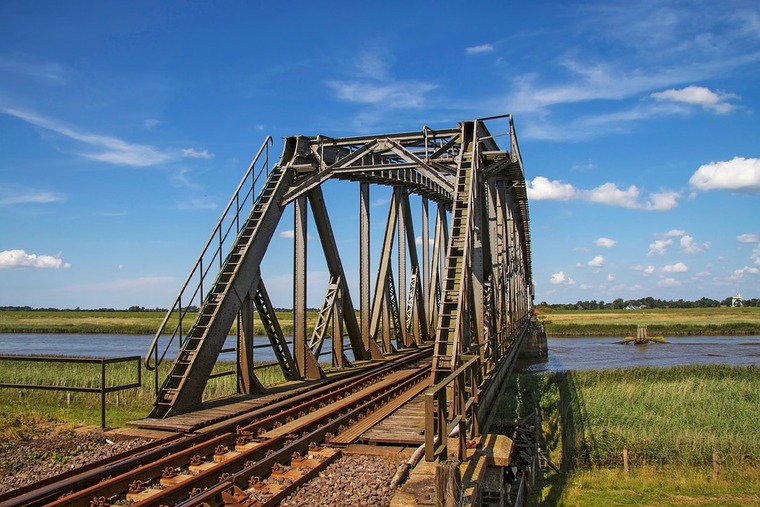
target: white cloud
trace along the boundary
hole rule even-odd
[[[653,211],[660,211],[672,209],[678,205],[677,201],[680,196],[679,192],[669,191],[650,193],[647,200],[641,200],[641,191],[635,185],[631,185],[626,189],[620,189],[613,183],[608,182],[588,190],[576,188],[571,184],[556,180],[551,180],[542,176],[537,176],[531,181],[527,181],[527,191],[529,200],[568,200],[575,199],[631,209],[637,209]]]
[[[646,256],[663,255],[666,253],[667,247],[673,243],[673,240],[669,239],[665,240],[656,240],[649,245],[649,250]]]
[[[690,185],[695,189],[704,191],[721,189],[753,193],[760,192],[760,158],[751,158],[735,157],[729,161],[712,162],[699,167],[689,180]]]
[[[707,88],[695,86],[690,86],[680,89],[671,89],[660,92],[653,93],[649,96],[660,101],[670,101],[692,105],[697,105],[715,112],[719,114],[724,114],[735,110],[736,106],[725,101],[738,98],[735,94],[727,93],[719,91],[714,92]]]
[[[209,159],[213,158],[214,154],[205,149],[201,150],[197,150],[193,148],[189,148],[184,150],[183,148],[182,153],[184,157],[192,158]]]
[[[17,109],[3,108],[2,112],[36,126],[53,132],[98,150],[94,152],[82,152],[78,154],[86,158],[112,164],[139,167],[146,167],[160,164],[170,161],[172,157],[150,146],[130,143],[118,138],[104,135],[90,133],[77,130],[51,119]]]
[[[294,230],[290,229],[292,230],[285,230],[280,232],[279,235],[280,238],[293,239],[294,237]]]
[[[600,237],[594,241],[594,244],[601,247],[610,248],[615,246],[616,244],[616,240],[604,237]]]
[[[760,242],[760,235],[755,233],[749,233],[745,234],[742,234],[738,236],[737,235],[737,240],[741,243],[756,243]]]
[[[680,238],[680,246],[682,251],[688,254],[694,254],[699,253],[710,247],[710,242],[706,242],[701,245],[697,244],[691,235],[685,235]]]
[[[746,266],[740,269],[736,269],[730,277],[731,280],[737,280],[743,278],[747,275],[756,275],[760,274],[760,268]]]
[[[671,238],[674,237],[680,237],[686,234],[686,231],[682,230],[674,229],[672,229],[666,233],[656,234],[656,236],[661,237]]]
[[[661,269],[662,272],[669,273],[680,273],[688,271],[688,267],[685,263],[681,262],[676,262],[678,263],[663,266]]]
[[[664,278],[664,279],[659,280],[657,285],[661,287],[671,287],[680,286],[681,282],[673,278]]]
[[[69,268],[71,265],[65,262],[58,256],[28,254],[23,250],[12,250],[0,251],[0,268],[65,268]]]
[[[644,274],[648,276],[649,275],[653,274],[655,271],[655,267],[652,265],[648,265],[643,271]]]
[[[556,285],[564,284],[565,285],[574,285],[575,281],[570,277],[566,276],[564,272],[560,271],[551,275],[550,279],[550,283]]]
[[[608,274],[606,278],[607,281],[610,282],[614,281],[615,280],[615,276],[612,274]]]
[[[527,181],[527,192],[529,200],[569,200],[576,197],[577,192],[573,185],[556,180],[549,181],[547,177],[537,176],[531,181]]]
[[[489,44],[483,44],[466,48],[466,54],[478,54],[492,52],[494,49],[493,45]]]
[[[603,267],[604,263],[605,260],[603,256],[599,255],[596,255],[592,260],[587,263],[588,266],[595,268],[599,268]]]

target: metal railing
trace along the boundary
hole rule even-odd
[[[141,387],[142,381],[141,356],[134,356],[111,358],[85,358],[63,357],[25,356],[1,355],[0,362],[35,362],[39,363],[96,364],[100,364],[100,381],[98,387],[92,387],[46,384],[12,383],[0,383],[0,388],[10,388],[91,393],[101,393],[101,427],[106,429],[106,394],[119,391]],[[107,365],[135,361],[137,380],[133,383],[109,386],[107,384]]]
[[[172,306],[167,312],[154,338],[144,359],[144,364],[147,370],[158,370],[158,366],[163,362],[172,346],[176,344],[179,353],[195,320],[197,311],[201,308],[209,290],[213,288],[213,283],[223,266],[227,253],[234,243],[248,215],[248,210],[253,208],[270,174],[269,165],[269,146],[273,144],[272,136],[268,136],[262,144],[216,225],[180,290]],[[162,347],[160,343],[162,335],[168,335],[166,344]],[[158,373],[156,373],[155,389],[158,393]],[[260,182],[258,196],[255,190]],[[244,209],[245,213],[241,219],[241,213]]]
[[[458,426],[458,461],[464,460],[466,436],[477,434],[478,430],[478,423],[477,414],[481,360],[479,355],[471,356],[464,355],[465,362],[448,376],[425,392],[425,455],[426,461],[438,461],[448,459],[448,437]]]
[[[528,315],[515,319],[513,325],[498,334],[512,337],[499,336],[497,340],[498,348],[485,345],[491,340],[485,340],[484,344],[473,347],[471,355],[460,355],[464,363],[445,378],[425,392],[425,457],[427,461],[438,461],[448,459],[448,436],[457,434],[458,442],[458,459],[463,461],[465,449],[466,439],[479,435],[481,426],[487,423],[487,408],[491,407],[502,383],[506,381],[511,372],[522,345],[529,323]],[[480,354],[481,347],[485,352]]]

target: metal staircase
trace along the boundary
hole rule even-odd
[[[234,321],[245,299],[250,295],[256,300],[260,315],[273,316],[260,285],[258,266],[283,210],[280,203],[282,195],[289,185],[292,172],[290,167],[276,167],[269,173],[268,155],[257,175],[253,168],[272,139],[268,137],[234,194],[177,298],[157,333],[145,359],[146,369],[157,370],[174,343],[180,348],[176,358],[162,384],[158,387],[158,372],[156,376],[156,399],[151,417],[160,417],[190,411],[199,408],[207,381]],[[292,358],[289,362],[283,338],[275,336],[274,347],[286,375],[292,374]],[[265,181],[254,199],[257,180]],[[159,345],[166,333],[171,334],[164,346]],[[172,333],[169,321],[179,320]],[[192,319],[192,325],[187,328],[186,323]],[[226,258],[224,254],[227,245],[231,245],[227,251]],[[250,213],[243,214],[250,205]],[[270,328],[274,321],[269,318]],[[218,272],[214,270],[218,262]]]
[[[438,382],[450,374],[456,366],[455,362],[464,329],[461,321],[469,291],[467,282],[469,256],[471,200],[473,186],[477,178],[473,173],[472,141],[463,143],[463,147],[468,147],[461,152],[456,178],[455,195],[452,207],[451,230],[441,289],[441,294],[433,368],[434,383]]]

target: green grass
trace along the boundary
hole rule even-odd
[[[27,421],[39,418],[43,420],[62,423],[100,425],[100,394],[9,388],[0,388],[0,421],[7,420]],[[31,383],[45,385],[87,387],[100,387],[100,364],[74,364],[4,361],[0,363],[0,383]],[[129,421],[145,417],[150,413],[155,399],[153,372],[143,370],[142,387],[107,394],[107,426],[112,427],[123,426]],[[133,384],[137,379],[135,363],[118,363],[107,366],[107,386]],[[211,399],[236,393],[236,380],[234,375],[211,379],[208,383],[204,395],[204,399]],[[257,376],[266,387],[284,382],[284,378],[278,365],[255,369]],[[215,367],[214,372],[234,370],[234,363],[222,362]],[[158,379],[164,379],[170,365],[166,362]]]
[[[637,325],[642,324],[647,325],[649,335],[675,336],[684,335],[737,335],[760,334],[760,307],[723,308],[663,309],[623,310],[586,310],[580,311],[541,309],[538,315],[539,321],[544,325],[548,336],[635,336]]]
[[[756,411],[760,404],[760,368],[710,365],[665,368],[637,368],[616,370],[526,374],[516,376],[498,408],[501,421],[517,420],[539,407],[548,457],[561,468],[561,475],[551,474],[543,484],[536,505],[645,505],[662,495],[708,497],[713,494],[727,505],[732,504],[725,491],[736,491],[755,499],[760,493],[760,420]],[[711,481],[713,451],[719,452],[722,480]],[[622,476],[623,449],[628,449],[631,474]],[[737,490],[729,490],[724,481],[736,482]],[[662,486],[664,478],[678,486]],[[682,505],[675,500],[661,505]]]

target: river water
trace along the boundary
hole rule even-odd
[[[668,344],[632,345],[623,345],[618,337],[578,338],[548,338],[549,361],[528,365],[523,371],[553,371],[615,368],[638,366],[663,366],[718,363],[737,366],[760,365],[760,336],[704,336],[667,338]],[[103,357],[144,356],[154,336],[132,335],[85,334],[0,334],[0,355],[50,355],[88,357]],[[273,361],[275,358],[266,338],[257,338],[256,343],[267,346],[255,350],[254,359],[258,361]],[[329,360],[329,340],[325,340],[325,352],[319,360]],[[235,338],[230,336],[225,346],[233,348]],[[234,354],[225,354],[222,359],[234,360]]]

